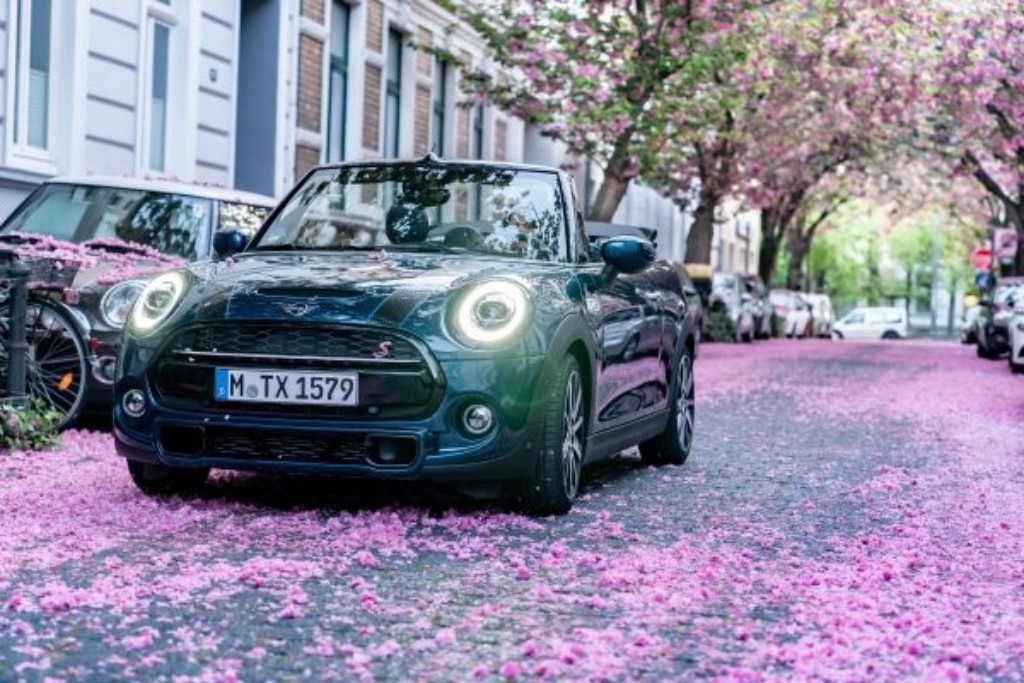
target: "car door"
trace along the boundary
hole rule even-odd
[[[854,310],[845,316],[841,322],[842,328],[841,332],[844,337],[851,339],[860,339],[865,337],[866,333],[866,318],[864,310]]]
[[[593,285],[587,289],[585,309],[599,344],[595,391],[596,429],[602,430],[624,424],[662,405],[665,399],[665,384],[662,353],[662,333],[663,317],[656,297],[650,295],[653,288],[643,273],[635,275],[618,274],[613,278],[602,278],[600,264],[584,268]]]

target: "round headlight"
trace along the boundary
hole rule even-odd
[[[146,286],[138,297],[129,316],[129,329],[133,334],[146,335],[153,331],[171,315],[186,293],[189,285],[189,278],[185,272],[175,270],[160,275]]]
[[[520,285],[508,280],[494,280],[471,287],[457,298],[452,309],[450,322],[454,332],[466,345],[479,346],[499,345],[512,340],[523,330],[530,316],[530,303],[527,293]]]
[[[109,327],[122,328],[126,322],[133,304],[145,287],[145,283],[134,281],[128,281],[116,285],[107,291],[103,296],[100,303],[100,312],[103,319]]]

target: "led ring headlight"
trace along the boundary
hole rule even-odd
[[[135,301],[146,286],[145,283],[133,280],[120,283],[109,289],[103,296],[100,302],[99,309],[101,316],[108,326],[115,328],[122,328],[125,324]]]
[[[138,297],[129,316],[129,331],[139,335],[145,335],[151,333],[163,322],[168,319],[183,298],[190,284],[188,276],[184,271],[173,270],[161,275],[148,284]]]
[[[526,291],[519,285],[509,280],[494,280],[473,286],[456,299],[451,318],[451,323],[457,336],[468,345],[479,346],[499,345],[514,338],[524,328],[530,313],[530,304]]]

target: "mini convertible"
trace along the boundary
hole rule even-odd
[[[202,485],[211,468],[449,481],[477,497],[503,497],[536,514],[564,514],[579,494],[583,466],[637,444],[646,463],[683,463],[693,437],[695,329],[676,270],[656,260],[652,244],[635,236],[611,237],[591,251],[571,176],[556,169],[509,164],[444,161],[429,157],[418,161],[341,164],[313,169],[274,211],[249,243],[240,232],[217,235],[218,259],[170,271],[149,283],[129,313],[116,378],[115,437],[135,484],[146,493],[176,492]],[[624,336],[637,339],[624,353]]]

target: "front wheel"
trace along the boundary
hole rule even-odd
[[[533,472],[523,483],[522,501],[527,511],[536,515],[566,514],[570,509],[579,492],[585,455],[586,435],[586,398],[578,361],[570,353],[561,365],[551,385],[545,413],[542,448]]]
[[[661,435],[640,444],[640,452],[644,463],[657,465],[664,464],[682,465],[687,459],[692,446],[695,421],[695,386],[692,355],[689,349],[683,349],[676,371],[676,378],[672,406],[667,427]]]
[[[144,493],[148,495],[156,495],[195,492],[206,482],[210,471],[209,468],[174,468],[159,464],[145,463],[129,460],[127,464],[130,475],[135,485]]]

